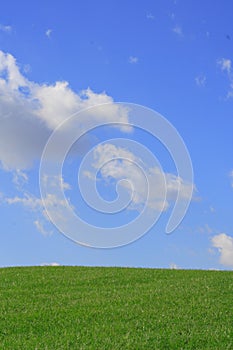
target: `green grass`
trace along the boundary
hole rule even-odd
[[[12,268],[0,269],[0,349],[24,350],[29,349],[37,350],[88,349],[98,350],[111,349],[132,349],[136,350],[175,349],[225,349],[233,349],[233,272],[143,269],[70,267],[44,267]]]

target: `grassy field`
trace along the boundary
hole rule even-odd
[[[233,272],[143,269],[68,267],[53,267],[8,268],[0,269],[0,349],[24,350],[29,349],[39,350],[86,349],[100,350],[109,349],[145,349],[149,350],[162,349],[206,349],[233,349]]]

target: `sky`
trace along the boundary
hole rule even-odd
[[[233,4],[230,0],[219,1],[165,0],[140,2],[104,0],[98,1],[14,1],[2,1],[0,17],[0,212],[1,218],[0,241],[0,266],[60,265],[116,266],[199,269],[233,269],[233,158],[233,26],[232,22]],[[169,219],[172,230],[168,233]]]

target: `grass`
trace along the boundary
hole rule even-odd
[[[211,349],[222,350],[233,349],[233,272],[217,271],[203,271],[144,269],[69,267],[50,267],[5,268],[0,270],[0,349],[23,350],[34,350],[91,349],[95,350],[114,349],[154,350],[179,349]]]

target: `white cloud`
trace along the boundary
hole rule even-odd
[[[190,190],[194,187],[193,184],[186,183],[179,177],[169,173],[164,173],[157,167],[151,167],[144,165],[143,161],[125,148],[115,146],[114,144],[106,143],[97,146],[94,151],[93,174],[98,170],[105,181],[112,179],[119,181],[119,185],[122,186],[130,195],[132,192],[132,201],[129,209],[141,209],[146,203],[149,208],[159,211],[164,211],[168,209],[170,202],[176,199],[179,190],[182,198],[185,199],[189,198]],[[166,183],[166,199],[164,202],[164,179]],[[90,172],[83,174],[91,179],[94,177]],[[120,181],[123,179],[127,179],[127,181]]]
[[[230,236],[225,234],[226,233],[222,233],[217,235],[212,238],[212,243],[213,247],[217,248],[220,254],[220,262],[222,265],[229,266],[233,267],[233,237]]]
[[[49,188],[53,189],[60,188],[64,191],[67,190],[71,190],[71,188],[70,184],[64,181],[63,177],[62,177],[58,175],[54,176],[44,176],[42,179],[44,185],[49,186]]]
[[[217,63],[220,68],[222,71],[227,73],[228,78],[229,82],[229,86],[227,96],[227,98],[232,98],[233,96],[233,76],[232,67],[232,63],[230,59],[222,58],[218,60],[217,59]]]
[[[0,24],[0,31],[2,31],[6,33],[10,33],[12,31],[12,27],[9,25],[4,25]]]
[[[71,185],[64,181],[64,179],[60,176],[49,176],[51,177],[45,176],[42,180],[46,186],[47,185],[51,189],[51,193],[48,193],[44,199],[44,203],[41,198],[36,196],[31,193],[22,190],[21,187],[22,195],[18,196],[11,197],[3,196],[2,201],[10,205],[14,205],[18,204],[22,205],[32,211],[37,212],[42,214],[46,220],[48,219],[47,214],[44,209],[44,204],[49,208],[54,208],[55,206],[61,210],[65,207],[70,204],[68,199],[60,198],[57,195],[57,190],[61,189],[62,191],[71,190]],[[19,176],[23,178],[23,180],[28,181],[27,175],[21,172],[20,171]],[[39,227],[38,223],[34,222],[37,227]]]
[[[197,86],[202,87],[204,87],[206,83],[206,76],[204,75],[200,75],[195,78],[195,83],[196,81]]]
[[[172,30],[174,33],[181,37],[182,35],[183,37],[183,31],[181,27],[181,26],[176,25]]]
[[[220,67],[222,71],[226,71],[228,73],[232,72],[231,71],[231,60],[229,59],[222,58],[218,60],[217,59],[217,63]]]
[[[53,263],[43,263],[39,266],[62,266],[60,264],[56,262],[51,262]]]
[[[117,121],[128,124],[128,111],[121,106],[114,103],[113,99],[105,93],[95,93],[89,88],[77,94],[70,88],[68,82],[56,82],[53,84],[38,84],[28,79],[22,75],[13,56],[0,51],[0,122],[1,126],[0,131],[0,163],[4,169],[11,170],[18,169],[25,170],[30,168],[35,160],[39,160],[43,149],[49,137],[55,128],[62,122],[77,112],[98,104],[111,103],[108,109],[99,110],[99,113],[93,113],[89,112],[86,122],[87,123],[94,119],[100,122]],[[129,132],[131,128],[121,127],[122,131]],[[67,130],[67,138],[72,130]]]
[[[34,224],[38,231],[44,235],[48,235],[52,234],[52,231],[47,229],[45,224],[50,223],[50,219],[45,208],[46,207],[53,216],[55,218],[61,222],[67,221],[63,214],[66,207],[74,209],[74,208],[70,202],[69,198],[58,197],[56,189],[57,190],[56,186],[61,186],[63,190],[70,189],[69,185],[63,181],[54,180],[50,180],[49,184],[53,193],[48,193],[44,200],[30,193],[25,192],[20,196],[8,197],[2,194],[1,198],[1,203],[5,203],[9,205],[20,205],[34,213],[41,218],[34,220]],[[45,181],[49,181],[47,178]]]
[[[139,61],[138,57],[134,56],[130,56],[129,58],[129,62],[130,64],[134,64],[138,63],[138,59]]]
[[[207,224],[203,224],[205,225],[198,228],[198,232],[202,233],[203,234],[209,234],[213,233],[213,229]]]
[[[19,204],[20,204],[32,211],[39,212],[41,211],[46,219],[47,219],[47,215],[45,211],[44,210],[44,202],[45,202],[46,207],[51,208],[55,207],[59,208],[63,208],[68,206],[68,202],[64,199],[62,198],[58,198],[55,193],[48,194],[46,198],[44,198],[44,201],[41,198],[37,197],[30,193],[25,192],[22,197],[17,196],[11,197],[4,197],[4,202],[10,205]]]
[[[23,186],[27,183],[28,183],[29,179],[27,174],[19,169],[15,169],[17,170],[13,171],[13,182],[15,185],[17,189],[22,189]]]
[[[44,223],[40,220],[36,220],[34,221],[34,225],[35,225],[37,229],[42,235],[47,236],[52,234],[52,231],[48,231],[45,227]]]
[[[170,269],[179,269],[179,266],[177,264],[173,263],[172,262],[169,266]]]
[[[52,33],[52,29],[48,29],[48,31],[47,29],[45,33],[48,38],[50,38]]]
[[[20,204],[29,209],[32,211],[37,211],[43,208],[43,203],[41,199],[36,197],[33,195],[32,194],[24,193],[24,196],[22,197],[17,196],[11,197],[4,197],[4,202],[10,205],[16,204]]]

